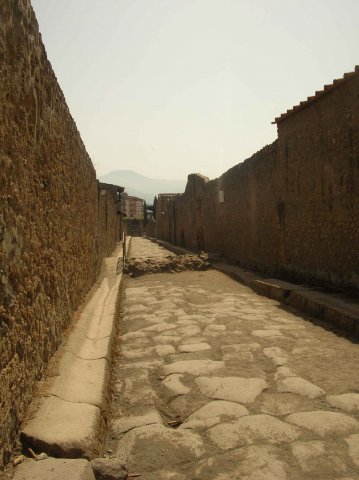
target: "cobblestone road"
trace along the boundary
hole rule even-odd
[[[359,350],[358,345],[308,321],[304,316],[276,302],[260,296],[218,272],[210,270],[205,272],[187,272],[172,274],[154,274],[126,280],[124,308],[120,329],[120,353],[116,361],[114,376],[115,399],[108,446],[112,456],[116,456],[134,473],[142,474],[144,480],[185,480],[189,479],[218,480],[285,480],[314,479],[359,480]],[[133,239],[131,255],[161,256],[169,253],[144,239]]]

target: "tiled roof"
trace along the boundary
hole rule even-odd
[[[355,76],[359,74],[359,66],[358,64],[353,72],[345,73],[342,78],[333,80],[333,83],[324,86],[324,90],[316,91],[314,95],[307,98],[307,100],[300,102],[300,104],[295,106],[284,113],[278,117],[276,117],[272,124],[279,123],[287,118],[292,115],[301,110],[310,104],[316,101],[323,96],[329,93],[343,84]]]
[[[176,196],[181,195],[180,193],[160,193],[159,196]]]

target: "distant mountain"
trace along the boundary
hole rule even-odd
[[[116,170],[99,177],[100,182],[109,183],[125,187],[125,191],[130,195],[136,196],[144,199],[148,205],[152,205],[154,197],[161,193],[183,193],[186,185],[186,180],[175,180],[157,179],[146,177],[132,170]]]

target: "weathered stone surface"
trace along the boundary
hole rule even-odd
[[[15,468],[14,480],[62,480],[66,479],[77,480],[96,480],[90,463],[84,459],[62,459],[49,458],[39,461],[29,459]]]
[[[153,472],[147,473],[146,476],[146,480],[187,480],[187,479],[186,475],[180,473],[173,470],[165,470],[161,469],[161,470]]]
[[[129,469],[134,468],[139,471],[149,472],[160,469],[167,465],[175,466],[184,462],[193,462],[204,454],[205,450],[201,437],[189,430],[174,430],[167,428],[162,425],[150,425],[134,429],[127,433],[118,443],[117,458],[121,462]]]
[[[199,461],[194,471],[195,473],[194,478],[202,479],[227,480],[232,480],[236,479],[245,480],[287,480],[287,475],[288,465],[278,457],[277,451],[272,446],[250,446],[246,448],[236,449],[213,457],[211,456]]]
[[[191,389],[182,383],[181,379],[182,379],[184,375],[182,374],[172,374],[168,376],[162,381],[162,385],[173,395],[183,395],[189,393]]]
[[[293,443],[291,447],[293,456],[295,457],[301,468],[305,472],[318,472],[318,474],[322,474],[326,472],[330,475],[335,472],[338,473],[344,473],[347,469],[345,464],[345,460],[337,455],[335,450],[331,451],[328,444],[322,441],[315,440],[303,442],[298,441]]]
[[[168,335],[160,335],[153,337],[153,341],[157,344],[161,345],[174,344],[176,345],[177,344],[181,342],[181,337],[177,335],[170,335],[166,334]]]
[[[223,377],[198,377],[195,381],[203,394],[211,398],[231,401],[245,404],[253,402],[262,391],[268,387],[267,383],[262,378]]]
[[[274,377],[274,380],[277,381],[283,378],[296,377],[297,377],[297,374],[287,367],[281,366],[280,365]]]
[[[134,428],[146,425],[153,424],[163,424],[162,419],[159,413],[155,410],[152,410],[147,413],[143,415],[139,416],[128,416],[113,420],[111,424],[111,428],[113,433],[118,435],[126,432]]]
[[[322,441],[318,441],[314,441],[302,442],[294,442],[291,447],[293,455],[295,456],[301,467],[304,471],[308,471],[312,470],[312,463],[317,457],[322,456],[325,452],[325,443]]]
[[[67,402],[52,396],[44,399],[34,418],[28,422],[21,434],[23,440],[28,444],[32,446],[35,451],[43,451],[50,455],[59,456],[67,458],[86,457],[91,459],[97,456],[99,451],[99,445],[101,440],[99,434],[101,432],[102,420],[100,409],[92,405]]]
[[[270,358],[275,365],[279,366],[284,365],[286,362],[287,364],[288,356],[286,352],[286,351],[278,347],[270,347],[272,348],[267,348],[263,349],[263,353],[269,358]]]
[[[171,345],[159,345],[155,347],[155,351],[157,354],[158,355],[162,357],[163,356],[165,356],[176,353],[175,352],[175,348]]]
[[[345,440],[348,445],[349,450],[349,454],[353,462],[356,466],[359,466],[359,434],[354,434],[345,439]]]
[[[245,343],[226,345],[221,347],[222,351],[226,354],[231,354],[245,352],[251,352],[256,351],[261,348],[261,344],[253,342],[251,343]]]
[[[274,394],[265,392],[260,399],[260,412],[275,416],[281,416],[286,415],[300,411],[306,411],[312,407],[312,403],[307,401],[306,397],[302,397],[294,394],[286,393],[280,393],[282,394],[274,393]]]
[[[289,377],[278,381],[278,392],[288,392],[306,396],[312,399],[317,398],[324,395],[325,391],[319,387],[315,385],[300,377]]]
[[[359,394],[353,393],[346,393],[348,394],[334,395],[328,395],[326,398],[327,402],[332,406],[348,412],[354,412],[359,411]]]
[[[128,477],[128,472],[126,468],[115,458],[98,458],[91,461],[91,464],[96,480],[126,480]]]
[[[299,314],[279,307],[278,303],[255,295],[247,288],[213,271],[202,273],[186,272],[176,275],[159,274],[137,279],[126,279],[127,285],[146,285],[153,300],[138,295],[137,302],[147,307],[144,316],[156,315],[157,302],[167,298],[180,306],[181,313],[177,317],[176,310],[162,310],[156,322],[172,323],[172,327],[159,336],[154,332],[147,337],[125,342],[127,350],[154,348],[148,357],[134,361],[120,356],[113,367],[119,384],[114,405],[117,417],[141,416],[151,408],[158,410],[163,418],[166,433],[186,443],[185,439],[177,436],[182,432],[197,434],[202,442],[203,454],[195,457],[181,447],[175,455],[168,439],[158,442],[162,434],[141,435],[136,440],[127,461],[131,473],[138,473],[151,480],[163,479],[254,480],[302,479],[339,480],[355,475],[355,464],[344,439],[359,431],[354,430],[342,435],[334,429],[322,438],[315,431],[286,422],[284,418],[291,414],[321,411],[326,406],[325,397],[311,398],[305,395],[278,391],[276,382],[290,378],[302,376],[331,393],[356,392],[359,383],[347,365],[354,366],[359,359],[354,343],[307,321],[305,330],[275,328],[276,324],[297,324],[306,322]],[[219,361],[222,355],[228,359],[220,370],[198,375],[191,374],[197,359]],[[236,402],[214,397],[219,390],[209,381],[210,392],[203,391],[199,385],[203,378],[223,382],[225,394],[236,395]],[[113,436],[110,430],[107,444],[111,456],[116,450],[115,446],[139,430],[162,425],[152,424],[147,426],[136,427],[124,434]],[[233,384],[233,378],[247,382],[253,380],[262,382],[258,392],[254,392],[248,403],[240,403],[237,395],[249,394],[248,384],[240,388]],[[125,332],[149,326],[139,317],[126,319],[126,315],[122,320],[121,330]],[[281,330],[287,337],[254,338],[251,334],[254,329]],[[160,359],[155,350],[155,346],[172,345],[176,352],[163,357],[162,365],[151,361]],[[178,346],[207,343],[212,349],[196,352],[181,352]],[[222,311],[220,307],[228,292],[241,292],[235,304],[228,302],[231,308]],[[226,331],[214,331],[203,340],[203,330],[210,323],[226,325]],[[187,328],[196,327],[195,321],[200,325],[201,333],[187,338]],[[164,368],[180,367],[181,373],[164,374]],[[178,387],[171,392],[164,384],[175,380]],[[280,358],[288,358],[287,366],[277,365]],[[168,343],[167,338],[179,337],[178,343]],[[157,343],[157,336],[168,337],[161,343]],[[199,313],[205,318],[186,318]],[[198,285],[204,288],[197,294]],[[191,364],[177,362],[196,361]],[[177,296],[172,297],[174,287]],[[143,345],[135,343],[145,341]]]
[[[206,327],[206,331],[208,332],[212,331],[219,332],[224,332],[226,330],[226,326],[222,324],[211,324]]]
[[[61,358],[59,372],[51,389],[51,393],[65,401],[79,403],[85,403],[96,406],[104,411],[108,396],[109,367],[107,359],[87,360],[83,360],[72,354],[67,353]]]
[[[267,347],[269,348],[264,348],[263,351],[264,355],[271,359],[277,357],[287,357],[288,355],[286,351],[279,347]]]
[[[262,442],[277,444],[291,442],[295,440],[299,437],[299,431],[290,425],[281,421],[274,417],[263,414],[258,415],[251,415],[245,416],[233,422],[214,426],[207,432],[211,440],[222,449],[226,450],[240,446]]]
[[[330,434],[342,435],[353,432],[359,431],[359,422],[353,418],[343,414],[329,411],[313,411],[309,412],[303,412],[290,414],[286,419],[286,421],[296,425],[310,430],[323,437]]]
[[[178,428],[209,428],[223,421],[226,421],[238,418],[249,414],[248,410],[243,406],[233,402],[218,400],[220,401],[213,401],[208,403],[190,415],[184,423]]]
[[[281,331],[277,329],[269,329],[267,330],[258,330],[252,331],[252,335],[254,336],[266,338],[269,337],[269,338],[274,337],[283,337],[283,335]]]
[[[165,322],[161,322],[159,323],[158,323],[142,329],[142,331],[147,332],[161,333],[167,330],[169,330],[173,329],[173,325]]]
[[[194,344],[181,345],[178,347],[178,351],[181,352],[185,353],[188,352],[198,352],[211,349],[211,346],[207,343],[192,343]]]
[[[173,373],[187,373],[193,375],[209,374],[209,373],[217,371],[224,367],[225,363],[220,361],[206,360],[186,360],[182,361],[178,361],[171,364],[165,365],[163,368],[163,372],[165,375],[169,375]]]

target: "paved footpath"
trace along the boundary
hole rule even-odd
[[[306,317],[274,301],[257,295],[248,288],[213,270],[202,272],[193,272],[150,274],[134,279],[128,278],[125,283],[125,297],[119,337],[119,351],[114,370],[114,402],[108,442],[109,456],[117,457],[133,473],[140,474],[142,480],[225,480],[229,479],[254,480],[359,480],[359,347],[355,343],[308,321]],[[144,239],[133,238],[130,255],[166,256],[169,252]]]

